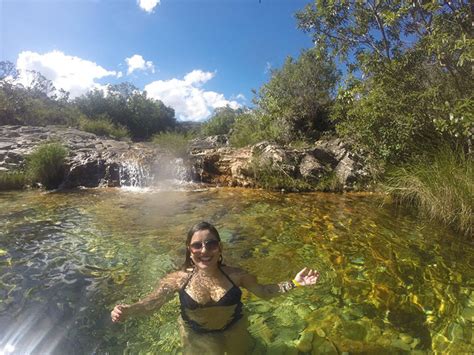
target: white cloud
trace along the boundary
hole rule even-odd
[[[126,58],[125,61],[127,63],[128,67],[127,74],[130,75],[133,71],[138,70],[150,70],[153,74],[155,71],[154,66],[152,62],[153,61],[145,61],[143,57],[140,55],[136,54],[129,58]]]
[[[54,51],[43,54],[28,51],[24,51],[19,54],[16,65],[21,73],[19,81],[27,87],[31,82],[32,76],[28,71],[35,71],[39,72],[48,79],[52,81],[56,89],[63,89],[69,92],[72,98],[79,96],[94,88],[99,88],[103,86],[96,82],[96,80],[107,76],[120,77],[122,73],[114,71],[110,71],[93,62],[76,57],[67,55],[60,51]]]
[[[215,76],[215,73],[208,72],[204,72],[201,70],[193,70],[193,71],[185,75],[184,80],[187,84],[191,85],[195,84],[196,86],[200,86],[211,79]]]
[[[224,95],[213,91],[205,91],[200,87],[206,82],[214,77],[215,73],[198,70],[195,70],[185,75],[183,80],[177,79],[155,81],[145,86],[144,90],[147,91],[148,96],[163,101],[165,104],[174,108],[177,118],[181,120],[201,121],[209,117],[212,113],[214,109],[228,105],[235,109],[241,106],[237,101],[227,100]]]
[[[154,8],[158,5],[159,5],[161,0],[137,0],[137,2],[140,8],[149,13],[153,12]]]

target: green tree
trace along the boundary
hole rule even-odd
[[[0,62],[0,124],[46,125],[51,124],[76,125],[81,114],[68,102],[68,93],[63,90],[56,90],[52,82],[38,72],[30,71],[27,73],[30,79],[29,85],[25,87],[17,82],[21,74],[11,62]]]
[[[94,90],[76,99],[75,103],[80,110],[90,119],[94,119],[103,115],[107,115],[114,124],[126,127],[130,131],[131,137],[138,140],[151,138],[153,134],[173,128],[176,123],[174,112],[172,108],[166,106],[161,101],[148,98],[146,92],[141,91],[130,83],[120,83],[122,84],[111,85],[107,87],[106,91],[98,90]]]
[[[206,136],[215,135],[228,134],[231,130],[237,117],[245,112],[245,110],[241,108],[234,109],[229,106],[218,108],[214,111],[212,116],[205,122],[203,124],[201,128],[201,133]]]
[[[339,74],[333,62],[329,61],[326,56],[314,50],[307,50],[302,52],[298,59],[288,58],[281,69],[273,70],[271,80],[261,87],[254,101],[257,107],[256,111],[263,124],[269,131],[269,138],[281,141],[284,144],[296,139],[308,137],[313,138],[321,132],[330,129],[327,112],[331,102]]]
[[[469,114],[474,86],[472,69],[473,51],[469,1],[380,1],[376,0],[360,1],[344,1],[318,0],[297,14],[300,28],[312,34],[318,51],[325,53],[349,68],[345,86],[340,90],[333,116],[336,120],[339,133],[350,138],[380,159],[393,162],[407,157],[425,144],[433,144],[433,138],[449,139],[453,144],[461,144],[469,149],[473,126]]]

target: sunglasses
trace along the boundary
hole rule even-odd
[[[219,245],[220,242],[218,240],[214,239],[210,239],[203,242],[195,242],[190,244],[191,251],[195,252],[198,251],[202,250],[203,246],[204,247],[209,251],[213,251],[217,249],[218,249]]]

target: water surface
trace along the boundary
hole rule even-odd
[[[224,243],[224,261],[228,264],[242,267],[253,273],[265,284],[289,279],[305,265],[322,271],[321,281],[316,287],[299,289],[270,301],[264,301],[244,292],[244,304],[250,320],[250,331],[255,341],[253,354],[298,353],[352,351],[401,353],[405,351],[457,353],[474,353],[474,247],[443,227],[388,203],[382,204],[382,196],[366,194],[283,194],[241,189],[213,189],[198,191],[150,191],[143,193],[111,189],[92,189],[51,193],[29,192],[0,193],[0,353],[99,353],[180,352],[177,320],[179,304],[176,298],[150,317],[129,320],[123,324],[112,324],[108,318],[115,303],[136,301],[151,291],[159,279],[184,261],[184,240],[187,229],[196,222],[205,220],[216,224]]]

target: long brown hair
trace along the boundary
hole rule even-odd
[[[182,270],[186,271],[189,268],[193,268],[194,264],[191,258],[191,254],[189,246],[194,233],[205,230],[209,231],[220,243],[221,239],[220,236],[216,228],[211,224],[207,222],[203,221],[196,224],[190,228],[187,234],[186,243],[186,255],[185,260],[182,266]],[[222,254],[218,262],[219,266],[222,265]]]

